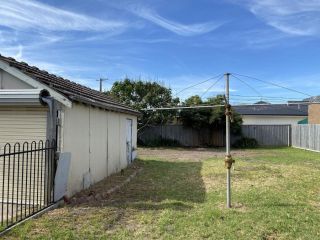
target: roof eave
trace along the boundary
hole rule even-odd
[[[72,102],[65,96],[59,93],[47,85],[41,83],[37,80],[23,73],[23,72],[16,68],[9,65],[9,64],[2,60],[0,60],[0,69],[4,70],[5,71],[19,79],[23,81],[29,85],[37,89],[45,89],[49,91],[51,96],[58,101],[64,105],[70,108],[72,107]]]
[[[133,115],[138,117],[142,114],[138,111],[127,108],[125,108],[117,106],[110,104],[100,102],[90,99],[80,96],[79,96],[74,95],[69,97],[72,101],[79,102],[97,107],[116,112],[118,112]]]

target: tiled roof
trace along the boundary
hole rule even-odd
[[[13,58],[0,55],[0,60],[2,60],[9,64],[12,67],[16,68],[33,79],[38,81],[46,85],[69,98],[71,100],[88,104],[114,111],[132,114],[139,115],[139,112],[125,105],[120,103],[112,98],[100,92],[84,86],[63,78],[47,72],[48,71],[41,70],[34,66],[31,66],[24,62],[18,62]]]
[[[234,106],[233,109],[238,113],[242,115],[266,115],[287,116],[308,116],[308,106],[309,105],[301,103],[303,104],[278,104],[258,105],[238,106]]]
[[[304,99],[304,101],[315,102],[320,102],[320,94],[319,96],[315,96]]]

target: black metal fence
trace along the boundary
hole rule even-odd
[[[48,207],[54,203],[54,195],[53,191],[54,187],[54,179],[56,167],[56,141],[42,141],[36,142],[34,141],[30,143],[27,142],[11,144],[7,143],[3,148],[0,148],[0,225],[0,232],[13,225],[27,218]]]

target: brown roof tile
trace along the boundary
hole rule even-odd
[[[7,62],[11,66],[16,68],[32,78],[48,86],[58,92],[59,92],[67,97],[71,100],[81,102],[110,110],[126,113],[137,115],[139,115],[139,112],[125,105],[120,103],[112,98],[100,92],[87,87],[76,83],[58,76],[49,73],[34,66],[30,66],[24,62],[18,62],[13,58],[0,55],[0,60]]]

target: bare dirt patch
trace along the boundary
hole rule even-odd
[[[144,158],[151,158],[153,157],[157,159],[162,159],[174,161],[180,161],[178,160],[187,161],[185,160],[194,161],[202,161],[211,158],[223,158],[225,155],[225,148],[139,148],[138,153],[139,153],[139,157]],[[238,157],[252,156],[258,154],[252,150],[233,150],[232,153],[233,157],[237,158]]]
[[[131,181],[131,179],[141,172],[142,166],[138,162],[134,162],[133,164],[124,170],[119,173],[113,175],[95,184],[87,189],[80,192],[73,196],[70,202],[72,207],[73,206],[81,204],[88,204],[92,205],[97,204],[102,201],[107,200],[113,192],[120,191],[123,186]]]

